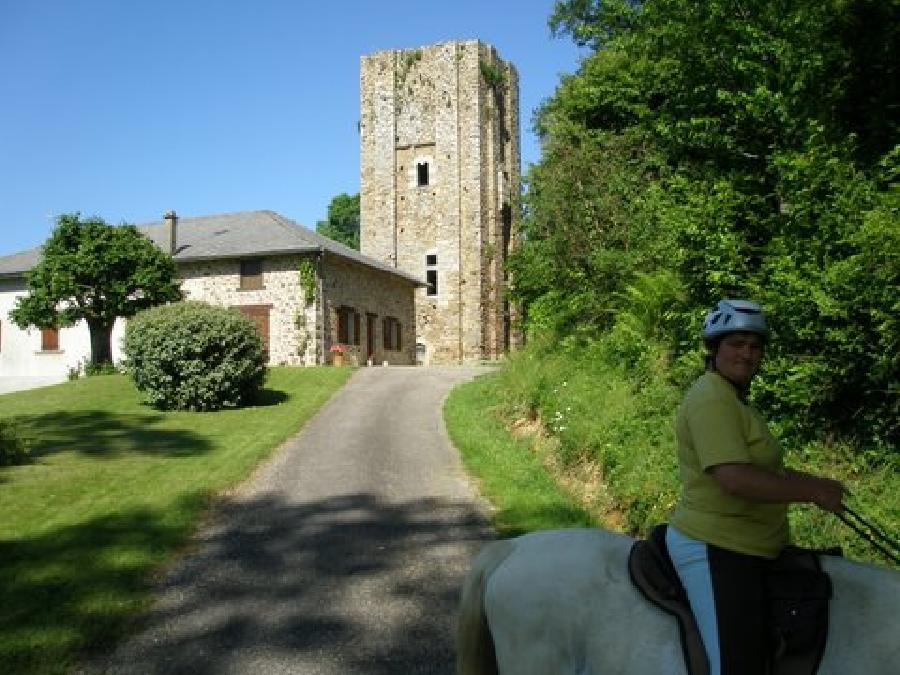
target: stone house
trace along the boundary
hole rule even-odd
[[[180,219],[170,212],[163,221],[138,227],[149,239],[173,255],[186,298],[239,309],[258,323],[271,365],[316,365],[330,362],[332,345],[343,344],[350,362],[404,365],[415,363],[414,291],[425,284],[417,277],[384,264],[303,227],[271,211],[254,211]],[[90,346],[86,324],[58,329],[18,329],[7,315],[26,290],[24,274],[39,261],[40,248],[0,258],[0,375],[62,376],[89,360]],[[113,357],[122,358],[118,343],[124,326],[120,320],[113,331]]]

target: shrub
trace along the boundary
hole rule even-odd
[[[158,408],[203,411],[215,410],[225,407],[236,407],[251,401],[262,385],[265,377],[265,364],[262,339],[254,323],[236,310],[197,302],[184,302],[152,308],[142,312],[128,322],[123,340],[125,366],[147,403]]]
[[[17,425],[13,422],[9,420],[0,419],[0,466],[7,466],[23,464],[27,462],[30,454],[27,440],[22,435]]]
[[[106,362],[98,362],[90,360],[84,364],[84,373],[87,377],[108,375],[117,374],[119,369],[112,363]]]

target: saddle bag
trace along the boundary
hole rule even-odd
[[[775,675],[790,675],[816,672],[825,648],[828,628],[828,606],[833,590],[828,576],[821,568],[818,552],[788,546],[769,568],[766,579],[769,608],[770,635]]]

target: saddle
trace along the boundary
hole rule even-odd
[[[831,596],[831,580],[821,569],[818,552],[789,547],[772,564],[767,577],[771,643],[770,675],[813,675],[819,666],[827,638],[828,618],[828,601]],[[631,580],[645,598],[677,619],[684,658],[689,675],[708,675],[710,671],[700,634],[685,592],[670,559],[665,541],[666,524],[653,528],[646,540],[637,540],[630,551],[628,566]]]

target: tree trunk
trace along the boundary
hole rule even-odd
[[[97,320],[87,320],[90,335],[91,349],[91,363],[95,365],[108,364],[112,364],[111,343],[111,334],[113,325]]]

